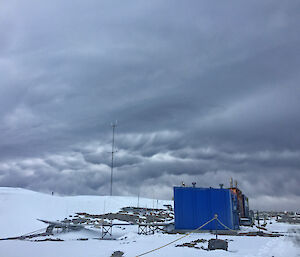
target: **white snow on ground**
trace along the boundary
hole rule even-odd
[[[99,214],[118,211],[121,207],[130,206],[137,206],[137,197],[81,196],[67,197],[53,196],[16,188],[0,188],[0,238],[17,236],[46,227],[46,225],[35,219],[39,218],[54,221],[63,219],[78,212],[86,212],[92,214]],[[64,242],[36,242],[16,240],[0,241],[0,257],[102,257],[109,257],[115,250],[123,251],[125,256],[135,256],[169,242],[182,236],[157,233],[153,235],[137,235],[137,226],[126,226],[124,230],[113,228],[113,234],[116,240],[104,240],[92,239],[101,237],[100,229],[86,229],[76,232],[70,232],[58,235]],[[184,247],[175,247],[176,244],[180,244],[201,238],[208,239],[215,237],[207,233],[201,233],[193,234],[171,245],[144,256],[182,256],[186,257],[201,256],[213,257],[218,256],[250,257],[254,256],[269,257],[293,257],[300,256],[300,250],[295,235],[287,232],[293,229],[300,229],[300,225],[291,225],[273,222],[267,225],[268,231],[279,231],[287,236],[277,238],[255,237],[221,236],[219,238],[229,240],[229,252],[220,250],[208,251]],[[139,207],[162,208],[164,204],[171,204],[171,201],[158,201],[151,199],[139,198]],[[89,238],[89,241],[78,241],[77,238]],[[207,243],[201,243],[197,245],[207,247]],[[242,228],[246,231],[249,229]]]

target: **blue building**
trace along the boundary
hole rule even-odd
[[[239,219],[237,209],[237,197],[232,193],[230,189],[224,189],[188,187],[174,187],[174,201],[175,223],[175,230],[193,230],[199,227],[209,220],[213,218],[216,213],[220,221],[231,229],[235,230],[239,229]],[[216,221],[213,221],[202,228],[202,230],[215,230],[216,228],[219,230],[227,230]]]

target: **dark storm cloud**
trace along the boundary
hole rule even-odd
[[[252,1],[248,3],[237,1],[222,2],[192,1],[185,3],[178,1],[42,1],[32,0],[24,2],[15,0],[3,3],[0,10],[0,103],[0,186],[17,186],[48,192],[54,191],[63,194],[105,194],[109,193],[111,137],[110,123],[117,118],[119,124],[116,137],[118,151],[115,164],[115,194],[131,195],[140,193],[147,197],[170,198],[172,194],[172,186],[185,181],[188,185],[195,180],[199,186],[216,186],[220,183],[227,184],[230,177],[238,179],[240,186],[250,198],[253,208],[299,209],[300,192],[299,187],[300,142],[299,101],[300,32],[299,21],[300,5],[298,1]]]

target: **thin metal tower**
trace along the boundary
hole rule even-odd
[[[117,120],[116,122],[111,124],[113,132],[112,130],[112,148],[111,155],[112,153],[111,158],[111,181],[110,194],[112,197],[113,191],[113,176],[114,160],[114,154],[118,151],[115,151],[114,145],[115,141],[114,143],[115,139],[114,137],[115,131],[116,126],[117,128]]]

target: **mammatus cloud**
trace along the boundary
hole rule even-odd
[[[246,3],[234,0],[216,4],[210,1],[192,1],[185,3],[178,1],[74,1],[53,1],[49,2],[12,0],[1,4],[0,13],[0,103],[0,186],[17,186],[47,192],[54,192],[62,194],[109,194],[111,129],[109,125],[116,118],[119,122],[116,137],[117,148],[114,187],[115,194],[144,196],[171,199],[172,187],[184,181],[189,184],[196,180],[198,186],[217,186],[221,183],[228,183],[230,177],[237,179],[241,188],[249,197],[253,208],[299,209],[300,125],[298,117],[300,107],[299,68],[300,32],[299,21],[300,5],[298,1],[253,1]]]
[[[114,175],[114,195],[139,195],[161,199],[172,199],[172,186],[180,185],[183,180],[188,186],[195,181],[200,187],[218,187],[221,182],[228,186],[230,177],[237,178],[240,187],[249,195],[253,208],[259,208],[278,209],[282,208],[289,209],[291,205],[297,208],[299,200],[299,189],[298,185],[299,175],[297,171],[299,162],[300,152],[291,152],[287,151],[281,152],[224,152],[219,149],[211,147],[201,148],[181,148],[170,150],[162,150],[166,144],[173,142],[175,133],[164,131],[156,135],[152,133],[146,134],[123,134],[119,135],[127,144],[127,148],[119,149],[116,155]],[[109,194],[110,186],[110,145],[95,141],[90,143],[80,144],[74,147],[72,151],[46,155],[41,158],[34,158],[3,162],[0,165],[1,172],[0,177],[1,185],[6,185],[29,188],[34,190],[64,194],[97,194],[102,195]],[[157,150],[143,152],[139,149],[148,146]],[[162,142],[158,141],[161,135],[165,135]],[[167,139],[167,134],[173,135]],[[181,135],[176,135],[178,141]],[[285,169],[289,165],[289,170]]]

